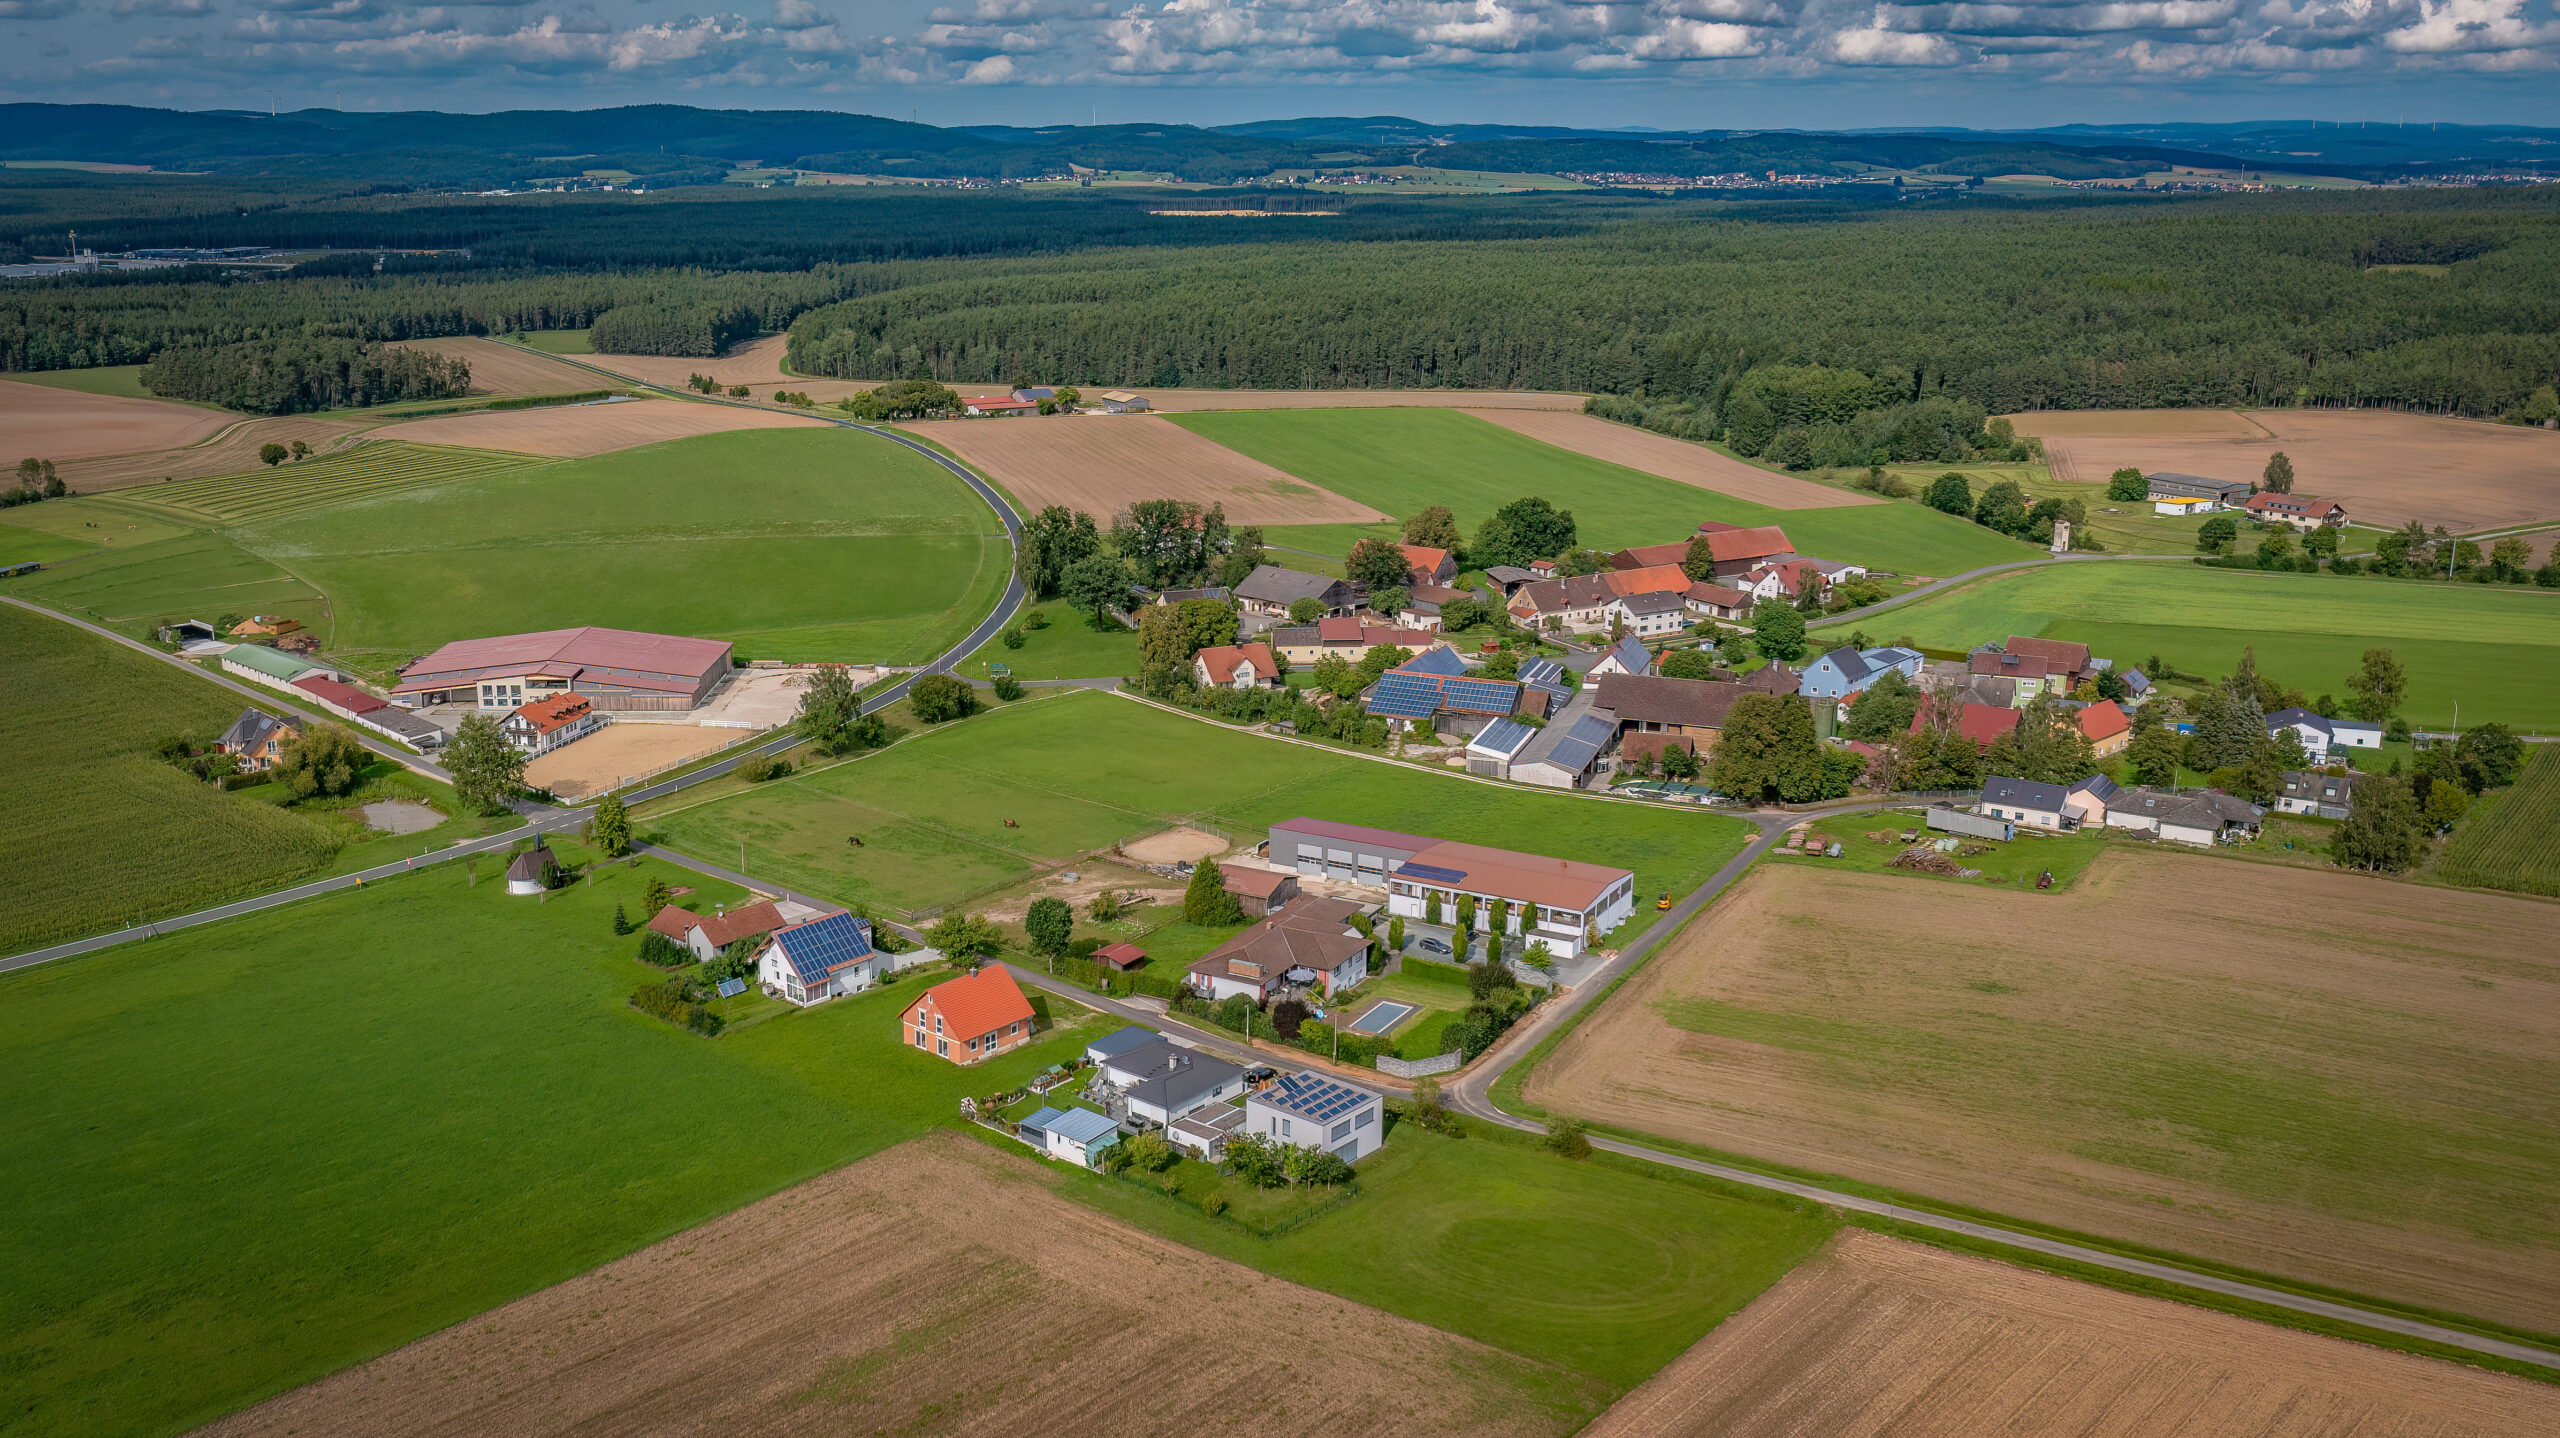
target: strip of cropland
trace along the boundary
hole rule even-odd
[[[960,1097],[1007,1088],[1081,1049],[1102,1020],[1051,998],[1060,1027],[1033,1045],[966,1069],[900,1044],[894,1017],[918,990],[916,977],[801,1012],[754,994],[726,1001],[733,1026],[710,1041],[637,1013],[625,998],[658,977],[612,929],[652,879],[691,884],[691,905],[737,904],[741,891],[650,860],[604,866],[544,899],[507,895],[492,861],[447,865],[158,941],[0,977],[0,1091],[18,1116],[0,1195],[18,1226],[50,1238],[0,1249],[0,1345],[15,1431],[36,1435],[176,1432],[439,1330],[841,1165],[953,1122]],[[1578,1405],[1631,1387],[1822,1244],[1834,1223],[1814,1209],[1611,1158],[1575,1164],[1503,1136],[1452,1139],[1400,1128],[1362,1171],[1358,1195],[1273,1240],[1140,1185],[1071,1171],[1041,1172],[1063,1194],[1154,1233],[1564,1370],[1545,1396]],[[555,847],[573,867],[592,857],[566,842]]]
[[[2547,941],[2550,908],[2534,900],[2293,869],[2125,845],[2104,853],[2070,889],[2048,893],[1787,865],[1762,869],[1620,990],[1529,1076],[1525,1096],[1543,1108],[1965,1207],[2538,1332],[2560,1326],[2560,1223],[2537,1196],[2560,1178],[2560,1146],[2545,1118],[2560,1068],[2560,968]]]
[[[1450,507],[1467,535],[1502,505],[1525,496],[1543,497],[1576,517],[1579,544],[1605,549],[1685,540],[1704,519],[1747,526],[1781,524],[1800,552],[1905,575],[1947,575],[2035,555],[2035,548],[1908,501],[1803,511],[1775,509],[1561,449],[1474,416],[1447,410],[1381,409],[1199,413],[1174,415],[1171,422],[1352,500],[1401,518],[1436,504]],[[1285,529],[1270,532],[1271,542],[1297,544]]]
[[[1255,842],[1271,822],[1303,815],[1634,868],[1641,892],[1690,888],[1740,848],[1749,829],[1737,820],[1695,811],[1616,805],[1489,784],[1228,730],[1102,693],[1074,690],[919,735],[878,754],[704,802],[675,797],[647,820],[675,849],[720,859],[746,846],[751,871],[842,902],[874,902],[912,910],[940,905],[1183,819],[1205,818],[1241,847]]]
[[[19,582],[19,591],[139,635],[169,619],[256,612],[284,614],[315,630],[332,656],[382,669],[453,638],[593,624],[733,640],[747,657],[920,661],[948,646],[989,609],[1006,582],[1009,554],[999,520],[966,487],[928,460],[877,436],[833,428],[717,433],[557,463],[497,452],[385,442],[283,469],[69,502],[113,531],[121,522],[157,525],[167,538],[102,548]]]
[[[1993,577],[1862,620],[1856,627],[1934,647],[1966,649],[2016,633],[2080,641],[2123,664],[2139,664],[2157,654],[2182,671],[2213,676],[2230,672],[2245,648],[2254,648],[2260,673],[2307,694],[2341,694],[2367,648],[2390,648],[2409,675],[2409,696],[2401,714],[2420,727],[2449,727],[2458,702],[2463,723],[2498,720],[2520,729],[2560,729],[2560,686],[2549,679],[2560,660],[2560,596],[2530,588],[2306,575],[2130,562],[2047,566]],[[1846,637],[1846,627],[1819,636],[1826,641]]]
[[[2560,745],[2535,745],[2526,768],[2512,787],[2475,807],[2468,822],[2455,829],[2436,875],[2450,882],[2560,898]]]

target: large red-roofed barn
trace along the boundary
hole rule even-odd
[[[404,667],[392,698],[404,707],[416,708],[448,703],[468,703],[489,711],[513,710],[530,701],[566,694],[585,696],[598,711],[679,711],[700,706],[729,674],[732,646],[726,642],[593,627],[454,641]]]

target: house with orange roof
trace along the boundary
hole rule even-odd
[[[1193,659],[1194,682],[1200,686],[1240,689],[1278,686],[1282,681],[1282,670],[1269,645],[1258,642],[1238,645],[1213,646],[1196,652]]]
[[[904,1043],[960,1064],[972,1064],[1029,1043],[1034,1033],[1035,1019],[1032,1007],[1008,971],[992,964],[962,978],[952,979],[930,988],[900,1015],[900,1036]]]
[[[1702,523],[1699,532],[1706,537],[1713,562],[1712,579],[1727,581],[1781,558],[1794,557],[1794,548],[1782,528],[1777,526],[1737,528],[1719,525],[1712,529]]]
[[[529,757],[547,753],[598,730],[607,720],[586,695],[565,693],[529,702],[506,713],[499,723],[500,730],[513,745]]]
[[[2115,702],[2103,700],[2089,704],[2077,712],[2076,719],[2083,733],[2091,740],[2093,756],[2103,759],[2121,752],[2130,744],[2130,719]]]
[[[1614,569],[1600,576],[1614,594],[1622,597],[1659,592],[1685,594],[1695,582],[1678,563]]]
[[[1406,544],[1400,546],[1411,570],[1411,580],[1414,585],[1447,586],[1453,583],[1459,570],[1448,550],[1435,547]]]
[[[1952,727],[1984,749],[2016,728],[2022,716],[2022,710],[1960,701],[1953,715]],[[1923,697],[1907,731],[1916,734],[1933,721],[1942,703],[1940,696]]]

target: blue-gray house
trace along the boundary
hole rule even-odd
[[[1861,651],[1845,646],[1823,654],[1806,667],[1802,675],[1799,692],[1811,699],[1840,699],[1866,690],[1889,672],[1900,672],[1906,680],[1917,679],[1925,657],[1915,650],[1899,646],[1885,646]]]

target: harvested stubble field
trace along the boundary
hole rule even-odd
[[[1332,1435],[1344,1433],[1543,1435],[1571,1432],[1595,1405],[1596,1383],[1149,1235],[1049,1192],[1035,1162],[944,1132],[876,1155],[203,1430],[211,1438],[275,1435],[1029,1433]],[[1238,1335],[1277,1331],[1322,1341],[1231,1363]]]
[[[60,464],[61,477],[75,490],[90,492],[156,484],[166,479],[186,479],[263,469],[258,453],[265,444],[303,442],[319,455],[327,455],[379,422],[292,415],[272,418],[236,420],[210,438],[180,447],[142,448]]]
[[[521,470],[530,462],[512,454],[387,440],[361,444],[343,453],[235,474],[208,477],[135,491],[106,503],[160,514],[185,524],[218,527],[269,520],[382,495],[414,485],[449,482]]]
[[[2289,869],[2125,846],[2101,855],[2070,893],[2038,896],[1801,866],[1766,866],[1643,970],[1529,1078],[1528,1097],[1545,1107],[1756,1157],[2269,1272],[2547,1330],[2560,1325],[2560,1216],[2546,1200],[2560,1173],[2560,964],[2547,903]]]
[[[1833,508],[1883,503],[1877,497],[1826,486],[1753,466],[1707,447],[1582,413],[1531,410],[1469,409],[1466,413],[1553,446],[1646,473],[1781,510]]]
[[[584,391],[601,387],[599,377],[589,370],[565,363],[531,348],[475,337],[457,337],[394,343],[393,348],[415,349],[465,361],[470,366],[472,394],[490,395],[551,394]]]
[[[0,382],[0,454],[8,465],[27,455],[59,461],[188,446],[201,442],[238,419],[218,410],[153,399],[138,399],[15,382]]]
[[[2297,493],[2338,500],[2359,523],[2395,526],[2412,518],[2458,531],[2560,518],[2560,435],[2527,427],[2395,412],[2313,409],[2233,411],[2039,412],[2012,416],[2020,432],[2041,437],[2056,477],[2099,484],[2121,466],[2256,483],[2272,453],[2283,450],[2294,465]]]
[[[630,779],[688,761],[749,737],[749,731],[673,724],[614,723],[597,732],[532,759],[526,766],[525,780],[534,787],[548,789],[564,800],[579,800],[619,786]]]
[[[408,441],[565,458],[581,458],[663,441],[738,430],[822,427],[821,421],[790,414],[733,406],[650,399],[587,403],[526,410],[483,412],[431,417],[402,424],[388,432]]]
[[[770,385],[796,387],[796,377],[787,374],[782,367],[788,348],[787,336],[771,334],[733,347],[726,355],[715,357],[647,356],[597,353],[589,355],[592,364],[648,383],[681,389],[693,374],[709,375],[726,385],[741,384],[759,387]]]
[[[1135,501],[1170,497],[1223,505],[1230,523],[1269,525],[1368,523],[1388,519],[1382,512],[1351,501],[1161,419],[1144,416],[1052,417],[928,422],[900,426],[949,449],[1000,482],[1029,511],[1056,504],[1090,513],[1103,523]]]
[[[1851,1229],[1587,1428],[1585,1438],[1762,1438],[1766,1435],[1921,1438],[1995,1433],[2212,1434],[2220,1438],[2322,1438],[2343,1434],[2429,1435],[2438,1438],[2541,1434],[2560,1428],[2560,1390],[2515,1377],[2284,1329]]]
[[[2450,882],[2560,898],[2560,745],[2533,745],[2531,759],[2515,784],[2456,830],[2445,852],[2437,875]]]

